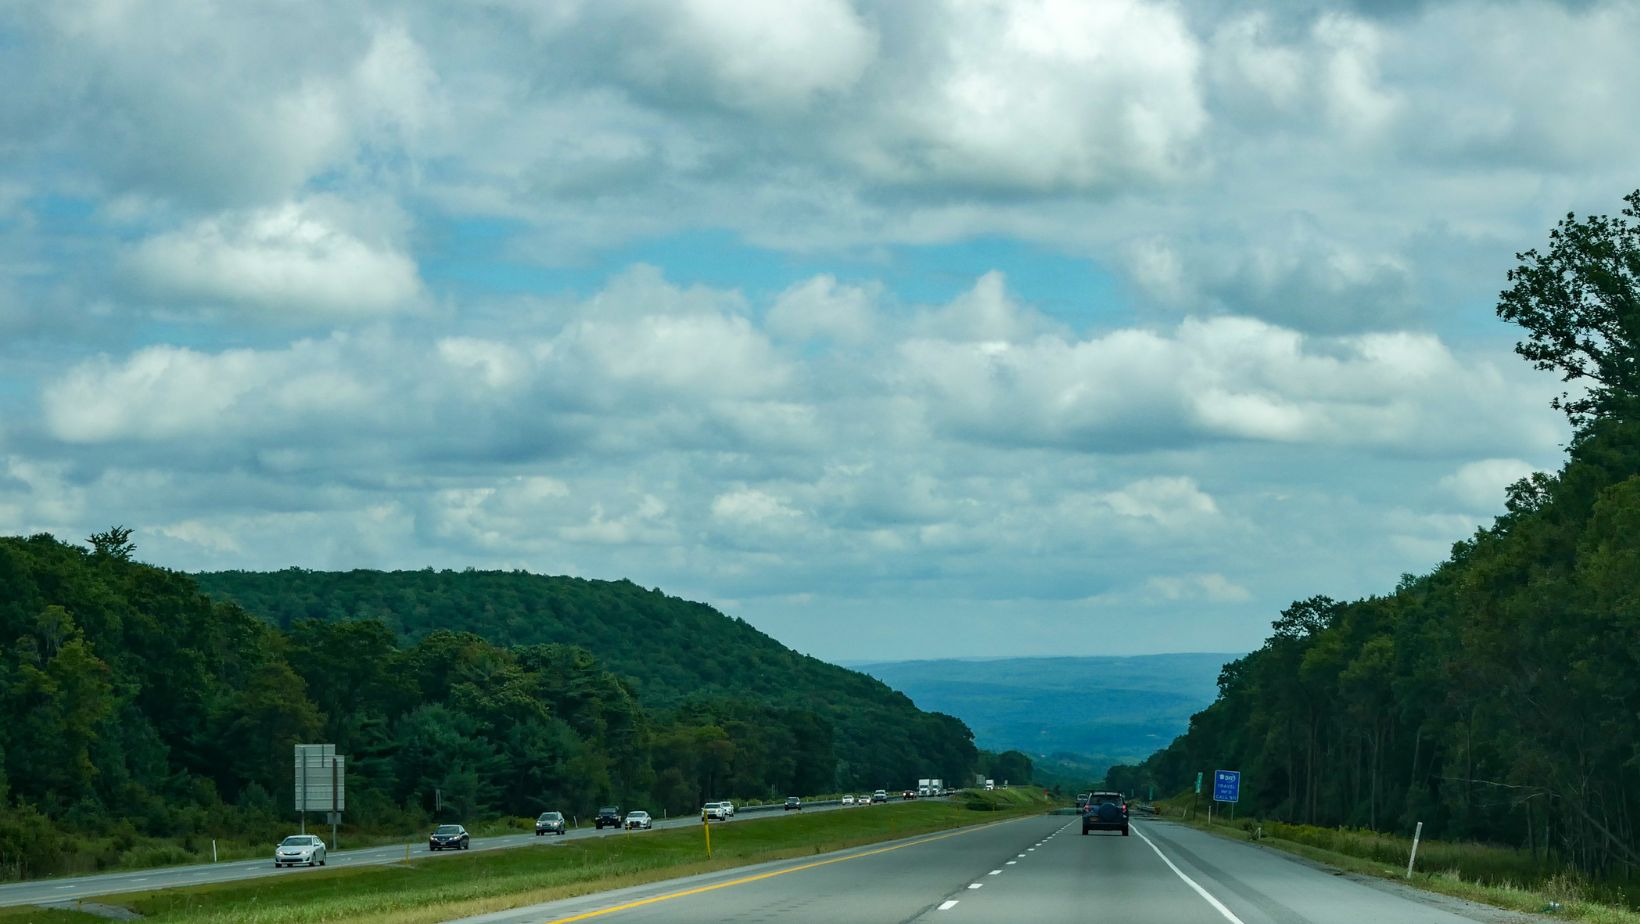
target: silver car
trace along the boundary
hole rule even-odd
[[[276,868],[295,865],[322,866],[326,865],[326,849],[322,840],[316,836],[308,835],[293,835],[287,837],[277,846],[274,859]]]

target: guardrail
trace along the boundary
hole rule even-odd
[[[752,813],[784,809],[784,803],[770,803],[761,805],[745,806],[736,806],[736,814]],[[802,802],[803,807],[816,806],[832,806],[841,805],[841,800],[816,800]]]
[[[762,812],[784,809],[784,803],[769,803],[760,805],[736,806],[736,814]],[[804,800],[802,804],[804,808],[815,806],[839,806],[843,804],[839,798],[832,800]],[[923,801],[949,798],[942,796],[934,796],[918,797],[917,799],[907,800],[900,796],[890,796],[889,802],[912,801]]]

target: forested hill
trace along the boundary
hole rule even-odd
[[[331,621],[378,619],[409,643],[440,629],[470,632],[500,646],[558,643],[577,645],[593,653],[607,667],[622,675],[648,706],[665,706],[686,695],[728,693],[822,705],[840,695],[861,708],[910,705],[888,687],[868,677],[797,653],[739,619],[728,617],[708,605],[684,600],[622,580],[604,581],[516,572],[452,570],[330,572],[290,569],[273,572],[228,571],[194,575],[203,591],[234,603],[285,630],[301,618]]]
[[[930,774],[956,780],[974,764],[975,753],[968,728],[952,717],[920,711],[909,699],[875,679],[793,651],[753,627],[701,603],[687,601],[622,580],[613,582],[515,572],[430,570],[324,572],[290,569],[271,573],[221,572],[196,575],[201,587],[215,597],[230,601],[284,629],[306,618],[332,623],[360,619],[379,620],[409,644],[440,630],[470,632],[500,647],[559,644],[582,647],[619,676],[647,710],[662,710],[712,700],[742,701],[805,710],[824,719],[823,735],[835,740],[836,774],[823,774],[829,786],[905,786]]]
[[[1557,402],[1577,429],[1561,471],[1535,475],[1508,488],[1505,512],[1427,575],[1407,577],[1382,595],[1346,603],[1319,596],[1295,602],[1274,620],[1273,633],[1260,649],[1223,669],[1218,701],[1192,719],[1188,733],[1141,765],[1112,771],[1119,785],[1143,785],[1147,777],[1175,793],[1216,768],[1242,771],[1241,810],[1327,825],[1361,825],[1407,832],[1420,820],[1426,836],[1482,839],[1519,845],[1596,873],[1640,865],[1640,536],[1640,194],[1628,196],[1627,221],[1565,219],[1552,237],[1549,253],[1526,252],[1498,311],[1527,331],[1517,350],[1537,365],[1560,373],[1574,387]]]
[[[274,839],[290,825],[292,744],[331,741],[348,757],[348,825],[399,834],[432,821],[435,789],[442,793],[444,820],[468,820],[554,809],[586,815],[604,801],[678,814],[712,797],[753,798],[908,784],[921,775],[959,779],[979,763],[968,729],[954,718],[923,712],[876,680],[792,653],[739,621],[632,585],[479,573],[213,575],[214,594],[235,585],[268,619],[205,592],[193,577],[136,562],[127,530],[92,536],[92,550],[44,536],[0,538],[0,817],[0,880],[125,862],[125,852],[144,837]]]

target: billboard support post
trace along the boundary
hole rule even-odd
[[[309,812],[325,812],[332,829],[331,849],[336,849],[341,815],[345,808],[345,757],[335,753],[335,744],[295,744],[293,756],[293,795],[301,832],[305,834],[305,820]]]

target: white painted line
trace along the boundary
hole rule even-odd
[[[968,889],[973,890],[978,889],[982,887],[982,883],[973,883],[968,886]]]
[[[958,904],[958,900],[951,899],[944,902],[937,907],[937,910],[942,911],[950,910],[950,909]]]
[[[1010,861],[1006,861],[1005,865],[1015,865],[1017,862],[1017,860],[1008,860]]]
[[[1195,891],[1227,920],[1233,924],[1246,924],[1218,900],[1178,868],[1151,840],[1135,827],[1134,832],[1138,834],[1164,862],[1172,871]]]
[[[996,869],[989,872],[988,875],[994,876],[1000,874],[1004,871],[1000,869]]]
[[[1017,858],[1022,858],[1026,857],[1026,853],[1024,853],[1017,854]]]

